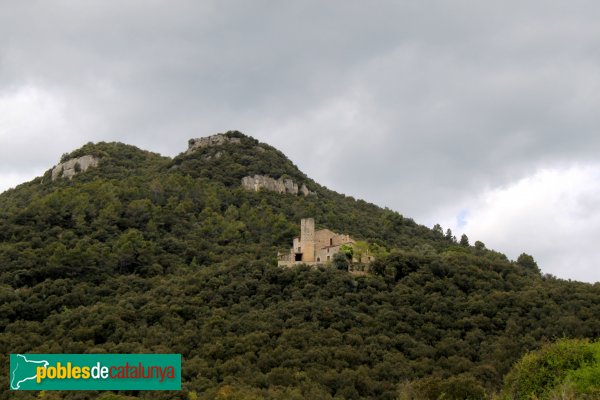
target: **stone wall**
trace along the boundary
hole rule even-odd
[[[306,196],[316,194],[308,190],[308,189],[304,184],[300,187],[293,180],[280,178],[277,180],[271,177],[263,175],[255,175],[253,176],[249,176],[242,178],[241,183],[246,190],[258,191],[262,189],[272,191],[283,194],[296,194],[300,193]]]
[[[67,178],[72,179],[72,177],[81,172],[85,172],[89,167],[98,167],[98,159],[92,155],[86,155],[77,158],[73,158],[62,163],[60,163],[52,169],[52,180],[54,181],[59,178]]]
[[[217,134],[211,136],[200,138],[190,139],[188,142],[188,148],[185,154],[189,154],[195,151],[206,147],[210,147],[223,145],[228,143],[237,144],[242,143],[240,138],[226,136],[225,134]]]

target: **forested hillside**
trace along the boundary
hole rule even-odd
[[[500,391],[503,377],[523,354],[557,338],[596,338],[600,336],[600,285],[565,281],[541,275],[533,257],[524,254],[515,262],[475,241],[471,247],[466,237],[458,243],[451,233],[425,227],[398,213],[326,189],[303,174],[278,150],[235,131],[225,134],[241,141],[206,147],[171,159],[119,143],[87,144],[62,159],[94,154],[100,164],[69,179],[51,180],[51,172],[0,195],[0,375],[8,382],[8,353],[182,353],[183,392],[131,392],[118,394],[77,392],[54,393],[14,392],[11,398],[38,398],[285,399],[437,398],[443,390],[449,398],[484,398]],[[367,276],[355,276],[332,267],[283,269],[276,266],[276,252],[288,248],[304,217],[314,217],[317,225],[369,242],[378,257]],[[291,179],[317,194],[309,196],[249,191],[240,186],[241,178],[257,174]],[[4,384],[2,398],[6,398],[8,386]]]

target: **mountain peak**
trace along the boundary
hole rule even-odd
[[[190,154],[196,150],[208,147],[221,146],[228,143],[233,144],[240,144],[242,137],[246,136],[237,131],[229,131],[225,133],[219,133],[205,137],[189,139],[188,144],[188,148],[185,154]]]
[[[142,171],[146,170],[153,171],[161,168],[163,162],[167,162],[171,159],[149,151],[143,150],[135,146],[117,142],[89,142],[81,147],[68,153],[63,154],[58,164],[47,170],[40,182],[45,183],[57,182],[64,178],[70,180],[75,176],[85,172],[90,178],[97,177],[110,178],[121,178],[125,174],[130,174],[133,170]]]
[[[281,193],[296,193],[301,192],[306,195],[312,193],[318,186],[303,173],[280,151],[275,148],[252,137],[237,131],[229,131],[199,138],[193,138],[188,141],[188,149],[174,158],[171,167],[184,174],[194,177],[202,177],[219,181],[229,187],[241,185],[249,189],[257,190],[261,188],[271,189]]]

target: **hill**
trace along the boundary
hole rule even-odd
[[[596,338],[600,332],[600,286],[542,276],[532,257],[524,254],[516,262],[476,241],[473,247],[439,228],[429,229],[396,212],[331,191],[310,179],[279,151],[239,132],[229,132],[209,138],[189,141],[188,150],[172,159],[119,143],[89,143],[62,158],[57,170],[0,195],[0,340],[2,353],[182,353],[183,391],[176,393],[129,392],[118,395],[139,398],[297,399],[362,398],[395,399],[408,393],[408,387],[427,387],[434,397],[437,389],[458,386],[474,399],[498,391],[510,366],[525,353],[559,337]],[[317,225],[367,241],[379,253],[370,275],[357,277],[330,267],[282,269],[276,266],[276,251],[287,248],[299,231],[298,221],[306,217],[314,217]],[[282,193],[267,188],[255,191],[241,185],[244,178],[257,176],[288,183]],[[7,382],[8,356],[1,357],[0,373]],[[87,166],[76,161],[85,155],[94,159],[97,165]],[[81,399],[82,393],[57,393],[58,398]],[[17,392],[13,398],[35,398],[35,393]],[[61,177],[69,164],[72,177]]]

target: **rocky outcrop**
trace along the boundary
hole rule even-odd
[[[308,189],[305,184],[302,184],[301,188],[300,186],[300,192],[305,196],[311,195],[315,195],[315,193],[308,190]]]
[[[86,155],[77,158],[73,158],[62,163],[60,163],[52,169],[52,180],[54,181],[59,178],[67,178],[72,179],[72,177],[81,172],[85,172],[89,167],[98,167],[98,159],[92,155]]]
[[[237,144],[241,143],[241,139],[234,137],[230,137],[224,134],[218,134],[210,136],[201,138],[190,139],[188,142],[188,148],[185,154],[189,154],[197,150],[208,147],[219,146],[223,145],[228,143]]]
[[[219,151],[215,153],[214,156],[210,154],[205,155],[204,154],[203,159],[208,160],[214,159],[213,158],[217,160],[221,158],[222,157],[224,153],[221,151]]]
[[[300,193],[306,196],[316,194],[313,192],[309,191],[305,184],[300,187],[291,179],[282,179],[284,178],[275,179],[271,177],[263,175],[255,175],[253,176],[249,176],[242,178],[241,184],[246,190],[258,191],[262,189],[272,191],[283,194],[296,194]]]

